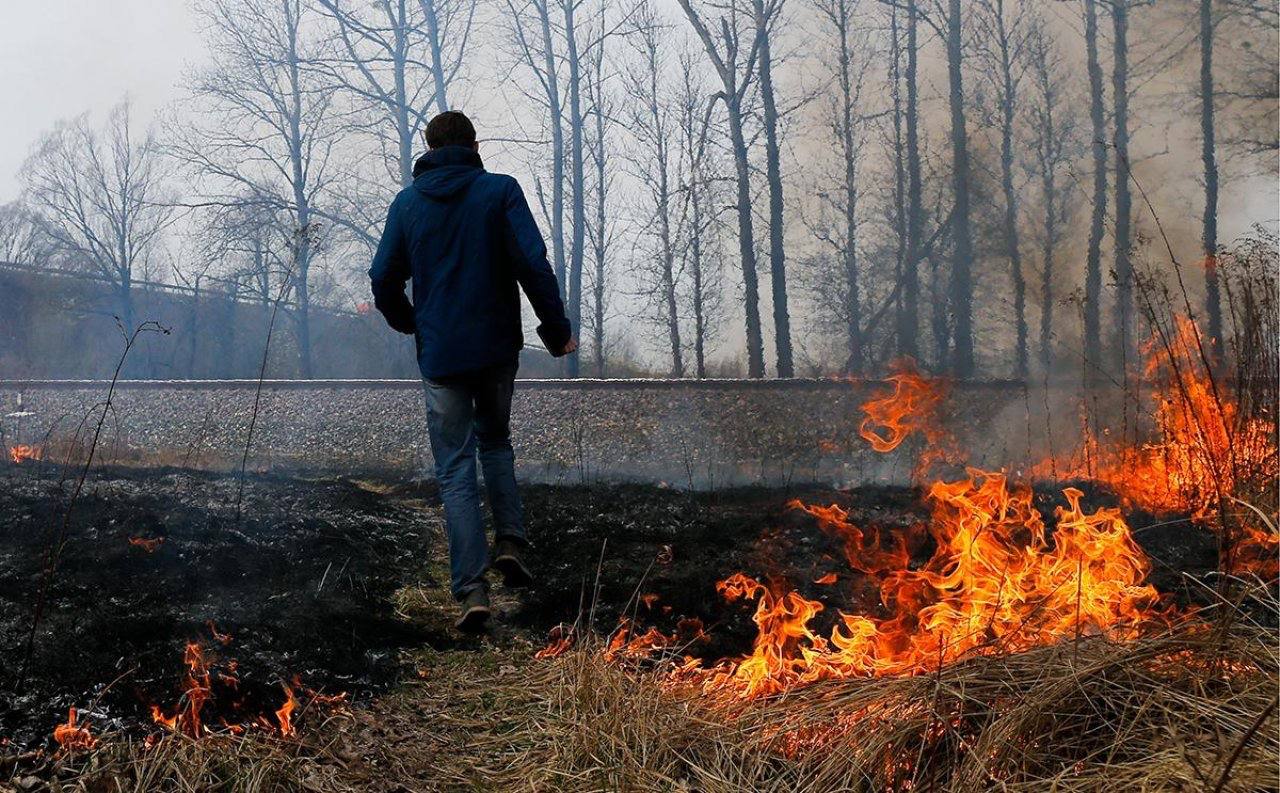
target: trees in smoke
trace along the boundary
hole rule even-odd
[[[1105,121],[1106,115],[1102,68],[1099,51],[1098,10],[1099,0],[1084,0],[1086,60],[1089,88],[1092,176],[1091,214],[1086,256],[1085,286],[1082,309],[1084,316],[1084,358],[1086,367],[1096,368],[1102,365],[1100,314],[1102,274],[1101,267],[1101,245],[1105,228],[1108,183]]]
[[[699,380],[707,377],[707,354],[712,340],[720,304],[720,221],[718,206],[727,203],[720,199],[722,181],[709,146],[711,115],[714,105],[710,94],[704,90],[699,79],[697,55],[690,47],[679,52],[680,86],[678,116],[683,165],[679,170],[680,180],[678,187],[681,198],[685,235],[682,245],[683,269],[688,275],[689,287],[687,302],[693,322],[692,346],[695,374]]]
[[[356,106],[367,109],[367,120],[352,120],[355,129],[387,144],[393,155],[385,159],[396,166],[392,174],[402,186],[410,184],[417,137],[431,115],[448,109],[447,89],[459,73],[470,38],[477,0],[387,0],[370,4],[339,0],[317,0],[321,12],[327,17],[337,37],[334,58],[315,63]]]
[[[895,168],[898,173],[898,188],[903,215],[900,225],[900,253],[898,258],[901,263],[896,308],[896,327],[897,351],[899,355],[918,358],[920,354],[918,339],[919,321],[919,266],[923,220],[918,101],[918,28],[920,19],[917,0],[904,0],[905,14],[895,3],[893,7],[891,42],[895,78],[905,50],[905,66],[901,88],[905,90],[905,98],[901,96],[898,80],[894,81]],[[901,41],[897,29],[899,25],[905,26],[905,42]]]
[[[1215,354],[1220,353],[1222,341],[1222,310],[1217,268],[1217,220],[1219,177],[1215,141],[1215,107],[1213,65],[1213,52],[1215,20],[1212,0],[1199,0],[1199,23],[1198,40],[1200,51],[1199,85],[1200,95],[1201,158],[1204,172],[1205,202],[1202,217],[1202,241],[1209,343]]]
[[[724,105],[735,170],[739,249],[743,281],[748,375],[753,378],[764,377],[763,341],[760,317],[758,275],[751,201],[751,169],[745,129],[746,113],[744,105],[757,75],[760,42],[751,13],[745,12],[734,3],[716,7],[720,14],[710,24],[705,13],[694,8],[691,0],[678,0],[699,38],[722,86],[715,98]],[[750,42],[744,51],[743,42]]]
[[[759,87],[765,145],[766,177],[769,195],[769,235],[771,294],[774,322],[777,377],[793,377],[794,369],[786,279],[785,238],[785,217],[778,134],[779,118],[776,93],[772,75],[773,61],[771,42],[772,30],[781,18],[785,0],[752,0],[751,4],[758,54]]]
[[[57,247],[52,238],[42,230],[39,218],[26,201],[19,199],[0,205],[0,261],[34,265],[43,264],[56,253]]]
[[[1074,182],[1065,178],[1077,155],[1078,129],[1068,100],[1065,63],[1040,17],[1033,17],[1029,25],[1026,43],[1027,62],[1030,79],[1026,108],[1027,147],[1031,153],[1029,167],[1040,188],[1040,304],[1041,308],[1038,348],[1041,370],[1047,377],[1054,372],[1053,348],[1056,268],[1059,248],[1067,233]]]
[[[1214,63],[1215,98],[1219,101],[1214,123],[1220,127],[1219,142],[1226,153],[1258,160],[1263,174],[1274,174],[1276,152],[1280,150],[1280,85],[1276,39],[1280,24],[1280,7],[1268,0],[1218,0],[1217,26],[1229,25],[1230,36],[1222,37],[1232,42],[1231,57]]]
[[[606,376],[607,348],[606,325],[609,309],[608,266],[613,240],[610,209],[610,189],[613,179],[609,131],[613,124],[614,106],[606,86],[605,47],[599,46],[594,48],[587,60],[587,115],[590,120],[590,134],[586,138],[586,148],[593,175],[591,184],[593,217],[588,225],[593,267],[591,273],[591,310],[588,320],[595,375],[600,378]],[[599,17],[601,37],[605,35],[606,18],[602,13]]]
[[[831,169],[842,173],[842,179],[834,189],[820,189],[818,195],[822,211],[816,223],[810,224],[813,234],[828,250],[837,267],[823,268],[817,279],[817,290],[820,297],[826,297],[824,308],[835,316],[842,327],[846,346],[845,372],[861,375],[864,365],[864,337],[858,251],[859,241],[859,166],[863,144],[862,97],[865,74],[874,52],[864,31],[858,29],[857,0],[813,0],[813,7],[827,35],[834,88],[823,119],[842,167]],[[834,220],[825,215],[828,210],[836,216]],[[828,255],[819,254],[819,262],[826,260]]]
[[[1114,224],[1114,275],[1116,283],[1116,315],[1119,334],[1117,354],[1120,372],[1126,369],[1132,364],[1134,351],[1133,342],[1134,276],[1132,262],[1132,205],[1129,145],[1130,135],[1128,112],[1129,91],[1128,40],[1129,11],[1134,0],[1108,0],[1113,23],[1113,58],[1112,65],[1114,174],[1115,213]]]
[[[638,237],[646,252],[641,266],[645,282],[646,301],[652,304],[663,330],[670,359],[670,376],[679,378],[685,375],[677,283],[678,239],[676,169],[681,166],[676,114],[672,110],[665,74],[670,50],[663,42],[669,35],[669,30],[647,2],[634,17],[632,29],[627,38],[634,56],[631,66],[625,70],[627,127],[637,144],[626,157],[630,170],[646,194],[639,207]]]
[[[952,155],[952,181],[954,197],[951,226],[952,240],[950,296],[953,318],[953,350],[951,370],[957,378],[969,378],[974,370],[973,305],[973,285],[972,281],[973,251],[970,211],[971,178],[963,74],[962,9],[966,6],[959,0],[949,0],[945,23]]]
[[[566,262],[564,232],[564,167],[565,155],[563,117],[556,49],[552,34],[551,8],[548,0],[505,0],[511,46],[519,63],[534,76],[539,90],[525,93],[526,97],[542,108],[542,119],[550,136],[550,208],[545,207],[549,218],[553,268],[562,292],[565,286]],[[545,204],[544,192],[539,182],[538,194]]]
[[[1014,183],[1015,159],[1015,122],[1017,114],[1019,89],[1025,72],[1025,54],[1027,27],[1024,16],[1007,0],[981,0],[976,9],[975,20],[977,28],[978,54],[991,92],[995,118],[990,125],[998,131],[999,141],[1000,182],[1003,201],[1001,231],[1003,252],[1009,263],[1015,331],[1015,377],[1025,379],[1029,371],[1028,328],[1026,312],[1026,284],[1019,238],[1019,202]]]
[[[505,0],[511,43],[517,59],[537,80],[539,91],[526,94],[545,110],[544,120],[551,134],[551,206],[549,210],[554,270],[563,291],[567,286],[566,307],[575,336],[580,332],[582,312],[582,289],[586,234],[586,206],[584,129],[586,121],[582,104],[584,59],[590,58],[593,48],[606,46],[607,32],[581,45],[577,11],[583,0]],[[565,241],[565,158],[571,165],[568,179],[571,241]],[[575,378],[579,371],[579,355],[575,352],[565,359],[565,373]],[[565,65],[567,76],[559,73],[561,61]],[[565,140],[566,124],[570,135],[567,150]],[[561,94],[562,81],[567,98]],[[590,31],[590,23],[581,28]]]
[[[336,87],[312,66],[324,60],[311,6],[301,0],[213,0],[198,7],[210,37],[211,63],[190,79],[191,102],[201,107],[186,124],[173,126],[169,151],[190,169],[208,189],[207,204],[274,210],[284,227],[281,232],[288,243],[293,318],[298,342],[300,376],[312,377],[310,315],[312,266],[323,236],[317,201],[333,183],[332,161],[337,139],[333,105]]]
[[[135,327],[133,284],[158,250],[158,239],[175,214],[171,198],[166,192],[166,166],[152,130],[138,135],[131,120],[131,106],[127,99],[111,108],[101,129],[92,128],[87,114],[55,127],[40,139],[22,167],[21,180],[39,228],[61,251],[107,281],[115,292],[119,319],[127,334]]]
[[[571,234],[567,311],[573,335],[578,336],[580,332],[582,312],[582,290],[586,223],[585,192],[584,118],[582,108],[582,53],[579,46],[576,12],[581,0],[559,0],[563,17],[563,33],[566,44],[565,58],[568,69],[568,80],[570,144]],[[567,377],[578,377],[581,358],[577,352],[566,357],[565,365]],[[597,46],[604,46],[601,40]]]

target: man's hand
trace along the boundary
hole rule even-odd
[[[575,337],[571,337],[567,343],[558,351],[553,351],[552,353],[553,357],[562,357],[578,350],[579,345],[578,341]]]

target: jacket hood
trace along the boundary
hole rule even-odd
[[[415,189],[427,196],[438,200],[447,199],[463,191],[484,171],[481,158],[475,150],[462,146],[449,146],[429,151],[416,161],[413,171]]]

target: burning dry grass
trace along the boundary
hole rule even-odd
[[[330,749],[311,740],[293,741],[262,734],[239,736],[227,732],[195,739],[176,733],[138,742],[119,735],[104,736],[91,751],[62,752],[40,764],[21,764],[9,781],[12,787],[6,787],[4,775],[0,774],[0,791],[75,791],[113,793],[272,793],[276,791],[340,791],[353,789],[337,780],[337,766],[318,760]]]
[[[1239,624],[1229,631],[1186,627],[1134,642],[1116,643],[1097,637],[1002,656],[974,658],[944,667],[941,674],[835,681],[752,702],[714,700],[664,684],[662,673],[623,668],[604,662],[598,649],[581,648],[550,662],[527,683],[541,701],[544,715],[530,718],[521,728],[528,748],[513,766],[509,784],[528,789],[580,790],[819,791],[842,790],[1259,790],[1277,787],[1277,661],[1275,632]]]

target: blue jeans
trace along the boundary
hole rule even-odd
[[[476,465],[477,452],[482,466],[497,539],[508,539],[527,546],[514,468],[514,454],[508,430],[516,364],[509,364],[446,377],[424,379],[429,433],[438,484],[444,506],[450,552],[452,596],[461,600],[474,590],[488,587],[484,577],[489,564],[489,550],[480,510]]]

